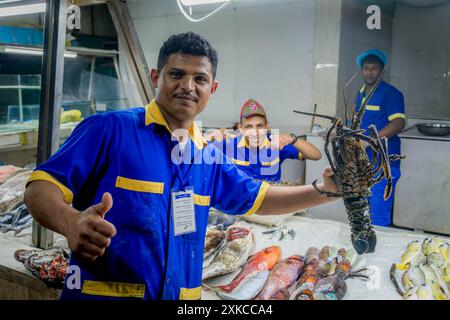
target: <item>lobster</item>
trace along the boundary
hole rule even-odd
[[[390,162],[405,158],[399,155],[388,155],[387,138],[379,136],[377,129],[373,124],[368,127],[368,136],[364,135],[365,130],[360,129],[360,124],[368,102],[379,85],[392,60],[392,55],[358,111],[356,104],[353,108],[351,124],[348,120],[347,106],[348,102],[345,97],[345,90],[357,75],[357,72],[344,87],[345,123],[338,117],[298,111],[293,111],[296,113],[328,119],[333,123],[326,135],[324,150],[334,174],[333,178],[338,188],[338,193],[322,191],[317,186],[317,180],[312,183],[313,187],[320,193],[329,197],[342,197],[346,210],[351,229],[351,238],[352,244],[358,254],[371,253],[375,251],[377,239],[372,223],[368,197],[371,195],[370,191],[371,187],[385,178],[387,183],[384,193],[384,200],[388,199],[392,192],[392,180],[390,166]],[[374,153],[371,161],[361,141],[365,142]],[[328,150],[331,143],[332,153]],[[332,132],[336,133],[332,138]]]

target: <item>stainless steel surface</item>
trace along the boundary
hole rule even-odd
[[[426,135],[433,136],[445,136],[450,134],[450,125],[445,124],[433,123],[422,123],[416,125],[419,131],[420,132]]]
[[[402,154],[406,154],[406,159],[402,160],[401,170],[402,174],[396,189],[394,208],[394,224],[398,226],[445,234],[450,234],[450,160],[450,140],[410,139],[402,139]]]

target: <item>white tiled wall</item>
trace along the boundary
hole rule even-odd
[[[396,53],[395,62],[392,67],[392,81],[405,95],[407,117],[426,118],[443,118],[450,119],[450,4],[426,8],[415,8],[399,3],[397,7],[393,30],[393,48]]]
[[[211,41],[218,51],[220,59],[218,73],[219,88],[206,109],[199,117],[207,126],[228,126],[239,119],[240,108],[247,98],[253,97],[266,107],[272,127],[293,127],[309,129],[311,118],[294,115],[292,111],[296,109],[311,111],[313,103],[312,92],[312,80],[314,69],[315,0],[293,0],[263,1],[261,6],[258,1],[247,1],[245,6],[231,7],[200,23],[191,23],[180,14],[175,1],[152,1],[130,1],[128,5],[149,66],[155,66],[160,45],[172,34],[191,30],[205,36]]]

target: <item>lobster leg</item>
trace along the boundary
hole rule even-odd
[[[329,150],[329,148],[331,133],[336,127],[340,120],[338,119],[336,119],[333,123],[333,124],[329,130],[326,137],[324,148],[325,153],[328,160],[332,169],[333,173],[337,176],[336,168],[334,163],[331,157]]]

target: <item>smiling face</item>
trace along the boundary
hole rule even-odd
[[[264,116],[254,115],[247,118],[243,118],[240,124],[240,128],[243,134],[249,143],[250,147],[255,148],[259,146],[263,142],[266,135],[267,134],[268,124]]]
[[[176,122],[177,124],[192,123],[197,114],[201,113],[206,106],[209,99],[216,89],[218,84],[213,80],[212,68],[211,63],[207,57],[203,56],[195,56],[186,54],[176,53],[170,55],[161,70],[152,69],[151,78],[153,85],[157,88],[155,99],[165,115],[170,124],[171,120]]]

